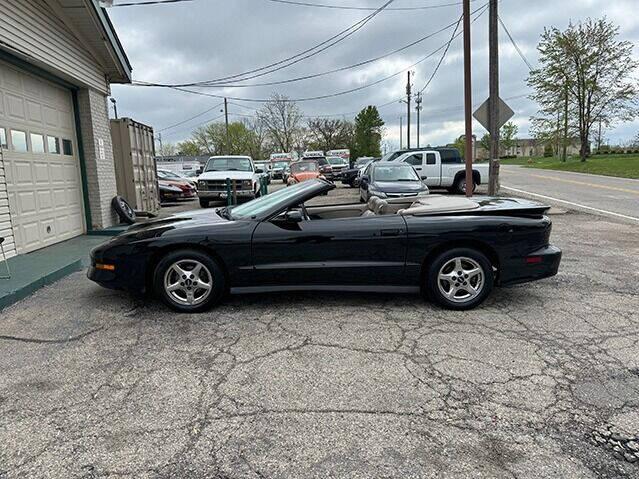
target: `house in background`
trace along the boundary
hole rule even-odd
[[[131,66],[107,14],[97,0],[3,0],[0,16],[0,236],[5,238],[4,247],[9,256],[30,252],[97,229],[107,228],[118,222],[109,204],[117,193],[107,103],[111,83],[131,83]]]
[[[515,144],[509,148],[501,148],[501,157],[544,157],[546,142],[540,140],[528,138],[530,139],[518,139],[514,141]],[[579,155],[580,144],[576,139],[567,146],[567,156]],[[477,160],[485,160],[489,158],[489,152],[478,143],[477,146]],[[554,146],[553,151],[557,148]]]

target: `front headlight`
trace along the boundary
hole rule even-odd
[[[198,188],[199,189],[206,189],[207,183],[206,185],[206,181],[202,180],[201,180],[197,182]]]
[[[387,195],[383,192],[377,190],[371,189],[369,189],[369,194],[373,196],[376,196],[380,198],[386,198]]]
[[[242,187],[246,189],[248,189],[252,188],[252,180],[243,180],[242,183]]]

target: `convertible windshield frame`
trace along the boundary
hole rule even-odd
[[[267,220],[277,215],[288,208],[307,201],[325,191],[335,188],[335,186],[323,180],[308,180],[260,197],[247,203],[229,208],[229,212],[232,220],[255,220],[262,221]]]

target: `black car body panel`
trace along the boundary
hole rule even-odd
[[[524,200],[481,197],[478,209],[471,211],[414,215],[396,214],[363,216],[337,219],[315,219],[294,223],[286,221],[280,213],[335,187],[325,180],[308,180],[298,195],[252,218],[230,220],[222,209],[189,212],[132,226],[128,231],[92,251],[89,278],[106,287],[136,291],[148,290],[155,266],[165,252],[181,248],[195,248],[213,256],[226,273],[231,290],[314,289],[412,289],[419,287],[423,270],[433,256],[447,248],[463,246],[479,249],[488,256],[496,269],[498,284],[512,284],[556,275],[562,252],[549,244],[551,221],[545,214],[548,207]],[[114,264],[115,272],[96,269],[96,264]]]

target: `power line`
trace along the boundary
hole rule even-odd
[[[166,136],[170,136],[175,135],[181,133],[190,129],[191,131],[196,128],[200,126],[214,122],[220,119],[220,118],[224,117],[224,113],[215,117],[201,122],[187,128],[171,132],[165,135]]]
[[[459,21],[454,21],[434,32],[428,34],[399,48],[376,57],[361,61],[357,63],[318,73],[284,80],[259,83],[254,83],[246,85],[230,84],[226,84],[198,85],[198,87],[225,88],[241,88],[269,86],[291,83],[304,80],[316,78],[327,75],[344,71],[366,65],[380,60],[401,52],[437,35],[459,24]],[[480,10],[483,7],[479,7],[474,13]]]
[[[460,17],[456,24],[455,28],[451,37],[438,63],[427,81],[424,86],[419,92],[421,94],[426,90],[433,80],[437,73],[444,60],[447,55],[451,45],[457,34],[458,29],[461,22],[464,16],[460,16]]]
[[[373,7],[369,7],[349,6],[329,4],[324,4],[289,0],[265,0],[275,3],[307,7],[312,7],[330,9],[368,11],[376,9]],[[434,9],[461,5],[463,2],[455,2],[453,3],[448,3],[431,5],[412,7],[401,7],[387,8],[386,11],[412,11]]]
[[[373,13],[369,15],[330,38],[300,53],[274,63],[258,68],[241,73],[216,79],[190,83],[178,84],[160,84],[149,82],[135,82],[135,84],[145,86],[180,87],[187,87],[208,85],[216,83],[220,83],[228,80],[243,81],[275,72],[293,65],[322,52],[351,36],[362,28],[377,15],[395,0],[388,0],[385,4],[380,7]],[[247,77],[246,76],[258,72],[262,73]]]
[[[530,71],[534,70],[533,66],[528,60],[522,51],[517,44],[504,23],[500,17],[498,17],[499,22],[510,40],[515,49]]]
[[[320,100],[341,96],[359,91],[381,83],[404,73],[408,67],[408,69],[412,68],[425,61],[447,47],[451,41],[458,37],[463,32],[459,32],[449,41],[416,62],[401,70],[371,83],[347,90],[339,92],[311,97],[292,99],[288,99],[282,100],[288,102],[302,102]],[[216,98],[224,98],[225,96],[202,92],[179,87],[168,87],[176,90],[198,95]],[[232,97],[227,95],[226,98],[231,100],[258,103],[266,103],[271,99],[260,99],[252,98]],[[475,18],[476,21],[486,10],[485,8]]]
[[[160,132],[168,130],[181,125],[201,116],[223,105],[223,103],[218,103],[218,104],[194,116],[182,121],[158,130]]]
[[[194,0],[148,0],[146,1],[114,4],[113,3],[112,7],[118,7],[141,6],[152,5],[165,4],[172,4],[186,2],[190,2]]]

